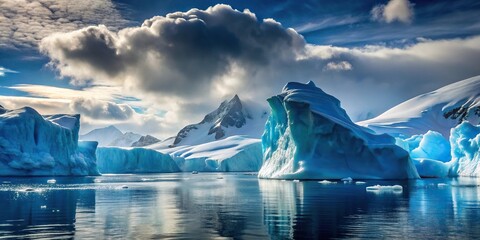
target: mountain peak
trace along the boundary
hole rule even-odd
[[[246,119],[252,118],[244,109],[242,102],[237,94],[232,98],[228,101],[223,101],[217,109],[207,114],[204,118],[200,123],[196,124],[189,125],[183,128],[177,135],[174,142],[174,145],[179,144],[186,137],[187,137],[190,131],[198,129],[200,125],[204,126],[207,125],[209,126],[207,135],[213,135],[216,140],[223,138],[225,135],[225,128],[233,127],[240,128],[246,124]]]

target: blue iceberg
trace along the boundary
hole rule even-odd
[[[96,165],[95,153],[97,142],[78,142],[78,133],[80,126],[80,115],[74,115],[62,114],[47,116],[42,116],[32,108],[26,107],[14,110],[8,110],[0,106],[0,175],[7,176],[31,176],[78,175],[82,176],[89,175],[99,175]]]
[[[101,173],[117,173],[115,174],[124,173],[158,173],[179,172],[180,170],[176,163],[169,154],[165,154],[151,149],[141,148],[131,148],[109,147],[99,147],[96,151],[98,168]]]
[[[480,125],[475,126],[468,122],[464,122],[459,125],[451,130],[450,137],[450,142],[452,149],[452,158],[450,171],[450,175],[455,176],[471,176],[480,177]]]
[[[262,143],[264,164],[259,172],[259,178],[288,179],[340,179],[346,177],[351,177],[355,179],[399,179],[418,178],[419,176],[408,152],[395,144],[395,138],[385,134],[378,135],[371,130],[357,125],[351,121],[344,109],[341,108],[339,100],[316,87],[312,81],[306,84],[290,82],[283,89],[282,93],[267,100],[272,110],[265,127],[265,131],[262,137]]]

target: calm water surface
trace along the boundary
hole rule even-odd
[[[461,239],[480,239],[480,179],[469,178],[453,179],[431,179],[411,181],[368,181],[364,184],[321,184],[316,181],[299,182],[268,180],[258,180],[256,176],[240,173],[209,173],[191,174],[181,173],[177,174],[134,175],[106,175],[99,177],[73,178],[55,178],[57,183],[46,183],[50,178],[0,178],[0,239],[19,238],[60,239],[71,238],[86,239],[90,238],[101,239],[121,238],[152,239],[166,238],[179,239],[267,239],[344,238]],[[366,192],[366,187],[377,184],[388,185],[398,184],[403,186],[403,192],[386,191]]]

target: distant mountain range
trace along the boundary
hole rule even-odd
[[[123,133],[119,129],[112,125],[104,128],[95,129],[84,135],[80,135],[79,139],[85,141],[97,141],[99,144],[99,146],[106,146],[129,147],[137,147],[144,146],[155,143],[161,141],[156,138],[149,135],[145,136],[135,133],[131,132],[127,132]]]

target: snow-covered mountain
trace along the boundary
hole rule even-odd
[[[84,135],[80,135],[80,140],[89,141],[97,141],[99,146],[109,146],[128,147],[132,146],[132,144],[138,141],[142,136],[142,135],[136,133],[130,132],[123,133],[119,129],[112,125],[104,128],[95,129]]]
[[[231,100],[222,102],[218,108],[212,112],[206,115],[200,123],[189,125],[180,130],[172,144],[173,146],[186,145],[196,145],[213,141],[236,135],[245,135],[249,137],[258,138],[262,135],[267,117],[268,117],[268,110],[262,107],[257,103],[246,101],[242,101],[236,94]]]
[[[131,147],[142,147],[154,144],[160,142],[160,140],[150,135],[145,135],[147,136],[141,136],[139,140],[136,141],[131,144]]]
[[[95,129],[91,131],[84,135],[80,135],[80,140],[87,141],[96,141],[98,142],[98,146],[107,146],[118,138],[123,136],[123,134],[119,129],[112,125],[104,128]]]
[[[126,132],[121,136],[115,139],[115,140],[108,144],[108,146],[129,147],[133,145],[132,144],[138,141],[143,137],[142,135],[131,132]]]
[[[480,124],[480,76],[476,76],[468,79],[451,84],[434,91],[415,97],[400,104],[392,108],[379,116],[369,120],[358,122],[357,124],[368,127],[379,133],[388,133],[395,136],[400,135],[408,136],[426,133],[429,129],[440,133],[448,139],[451,129],[466,120],[473,124]]]

